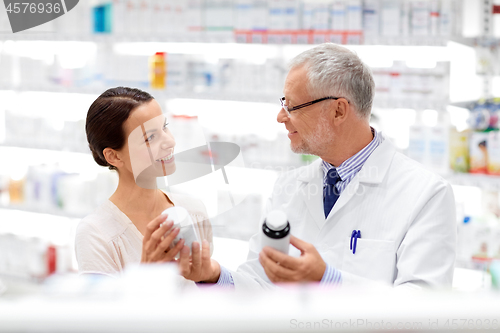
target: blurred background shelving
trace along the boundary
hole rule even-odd
[[[476,131],[499,128],[489,115],[486,128],[477,128],[477,112],[472,112],[481,100],[500,96],[500,22],[496,1],[447,0],[407,1],[364,0],[320,1],[298,0],[276,1],[225,0],[187,1],[101,0],[85,1],[60,18],[30,30],[12,34],[5,13],[0,11],[0,187],[0,231],[24,238],[23,219],[32,220],[38,211],[44,222],[52,216],[74,222],[93,210],[115,190],[116,174],[95,165],[88,150],[84,130],[86,113],[92,101],[107,88],[122,85],[133,86],[150,91],[170,118],[172,130],[179,144],[190,145],[193,133],[201,130],[206,141],[227,141],[239,144],[245,167],[241,172],[253,181],[246,191],[233,195],[246,197],[233,210],[217,214],[225,189],[220,187],[208,201],[216,236],[246,241],[258,228],[260,212],[276,178],[283,171],[309,163],[315,158],[290,153],[285,129],[276,120],[288,60],[317,43],[330,41],[342,44],[356,52],[373,70],[376,86],[372,125],[394,142],[398,149],[440,174],[454,184],[457,202],[457,228],[463,229],[466,216],[476,222],[477,230],[483,230],[483,220],[493,235],[498,230],[500,177],[486,174],[475,175],[457,171],[452,159],[457,150],[450,144],[449,129]],[[156,52],[166,52],[166,88],[151,89],[149,59]],[[494,241],[479,239],[472,248],[459,252],[463,263],[488,243],[487,256],[500,258],[500,246]],[[72,239],[65,230],[62,245],[72,247]],[[57,228],[47,224],[46,228],[57,234]],[[9,265],[0,260],[0,271]],[[467,141],[464,156],[469,161]],[[489,114],[496,114],[496,109],[490,108]]]

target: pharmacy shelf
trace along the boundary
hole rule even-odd
[[[29,156],[36,154],[36,156],[42,156],[43,161],[52,160],[63,159],[71,159],[79,161],[86,160],[92,160],[92,156],[87,144],[87,142],[84,144],[78,147],[67,148],[51,147],[40,145],[35,146],[35,145],[5,144],[0,144],[0,151],[5,151],[5,149],[15,149],[21,151],[28,152]],[[48,158],[46,158],[46,154],[50,154]],[[40,142],[39,140],[37,141],[31,141],[34,142]],[[17,155],[15,158],[17,159]]]
[[[454,102],[449,104],[450,106],[454,106],[460,108],[470,109],[479,101],[477,100],[472,100],[468,101]]]
[[[285,45],[306,44],[318,44],[326,42],[332,42],[347,45],[368,45],[429,46],[445,46],[450,41],[472,46],[498,43],[499,39],[471,38],[466,38],[455,36],[383,36],[365,37],[362,32],[310,31],[229,31],[206,31],[182,33],[133,35],[129,34],[72,34],[57,32],[22,32],[6,36],[1,39],[17,41],[76,41],[114,44],[125,42],[165,42],[188,43],[230,43],[253,44]]]
[[[455,36],[448,39],[449,41],[461,44],[472,47],[492,47],[499,46],[500,44],[500,38],[486,37],[461,37]]]
[[[170,99],[193,99],[208,100],[233,101],[267,103],[276,104],[279,108],[279,99],[283,93],[277,92],[273,93],[259,92],[242,92],[220,91],[182,92],[171,91],[167,89],[163,90],[157,90],[146,87],[139,86],[138,88],[147,90],[151,94],[157,99],[169,100]],[[0,91],[29,92],[67,93],[73,93],[93,95],[97,97],[107,89],[125,84],[118,83],[108,87],[75,87],[53,86],[37,85],[23,84],[21,88],[14,88],[4,85],[0,87]]]
[[[471,101],[466,101],[450,103],[449,105],[461,108],[463,108],[471,110],[475,107],[474,106],[480,102],[480,100],[469,100]],[[482,99],[481,101],[485,102],[492,103],[494,102],[494,98],[489,98],[487,99]]]
[[[113,34],[95,34],[75,33],[47,32],[43,33],[39,32],[32,33],[28,31],[21,32],[4,37],[5,40],[22,41],[75,41],[105,43],[136,42],[178,42],[201,43],[234,43],[235,40],[233,31],[219,31],[199,32],[163,34],[160,35],[156,34],[138,35],[130,34],[125,35]]]
[[[445,177],[450,183],[454,185],[469,186],[477,187],[486,190],[496,191],[500,191],[500,176],[481,174],[455,173],[453,173],[446,176]]]
[[[90,153],[76,152],[64,150],[58,150],[42,148],[25,147],[6,145],[0,145],[0,154],[5,161],[10,161],[11,164],[22,165],[20,164],[30,165],[34,163],[43,164],[63,160],[67,163],[71,163],[88,168],[88,164],[95,164]],[[96,165],[95,170],[100,169]]]
[[[277,108],[277,113],[279,110],[279,104],[278,100],[282,96],[282,92],[242,92],[220,91],[186,92],[171,91],[167,89],[163,90],[155,90],[140,86],[138,88],[146,90],[157,100],[186,99],[224,101],[233,101],[253,103],[266,103],[275,104]],[[445,110],[447,105],[451,105],[447,99],[436,100],[429,99],[415,100],[410,100],[403,98],[398,98],[380,99],[375,98],[373,108],[386,109],[402,108],[419,109],[426,109]],[[95,88],[97,87],[77,87],[51,86],[23,84],[22,88],[9,89],[9,87],[0,85],[0,91],[29,92],[66,93],[70,94],[74,93],[91,95],[96,98],[108,88],[126,84],[117,83],[109,87]],[[452,105],[463,107],[461,103],[453,103]]]
[[[10,146],[0,145],[0,153],[6,160],[17,161],[17,163],[24,163],[28,164],[33,161],[37,161],[41,164],[61,160],[61,159],[74,161],[79,165],[85,165],[89,164],[93,166],[95,164],[90,153],[71,152],[67,151],[36,148],[31,148]],[[500,175],[475,174],[454,172],[442,176],[454,185],[473,186],[485,189],[500,190]],[[246,165],[245,170],[256,173],[268,171],[271,172],[279,172],[286,171],[288,167],[300,167],[301,165],[280,164],[266,165],[264,163],[256,162]],[[101,167],[95,166],[96,171],[101,170]]]
[[[78,152],[39,147],[30,147],[11,145],[4,145],[0,144],[0,154],[3,158],[19,165],[23,164],[30,165],[33,163],[42,164],[48,164],[55,163],[59,161],[65,161],[65,164],[73,164],[78,165],[78,168],[70,171],[77,172],[82,169],[88,172],[98,172],[106,169],[96,165],[90,152]],[[245,160],[245,170],[249,170],[277,172],[282,172],[291,168],[295,168],[303,166],[310,162],[305,161],[301,163],[298,157],[296,163],[266,163],[262,161],[249,161]],[[1,173],[2,168],[0,168]]]
[[[60,209],[46,207],[43,209],[32,207],[26,205],[20,204],[14,204],[12,205],[0,205],[0,216],[4,215],[7,211],[14,211],[26,213],[40,214],[45,216],[50,215],[48,216],[53,216],[69,218],[74,219],[81,219],[91,212],[85,213],[77,214]],[[4,210],[4,212],[1,211]]]

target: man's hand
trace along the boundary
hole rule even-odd
[[[203,281],[209,283],[216,283],[220,277],[221,269],[217,261],[210,259],[210,246],[209,241],[203,240],[201,252],[200,250],[200,246],[198,242],[193,242],[192,247],[192,255],[190,261],[189,249],[186,245],[180,250],[179,268],[182,276],[187,279],[197,282]]]
[[[290,242],[292,245],[301,251],[301,256],[297,258],[289,256],[270,247],[264,247],[259,256],[259,260],[269,278],[273,283],[282,282],[294,282],[321,281],[326,269],[326,264],[316,249],[312,244],[303,241],[291,235]]]

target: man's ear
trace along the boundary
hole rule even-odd
[[[123,167],[124,163],[122,159],[120,158],[120,154],[115,150],[111,148],[106,148],[103,150],[103,154],[107,162],[111,165],[117,168]]]
[[[333,104],[334,108],[332,113],[332,119],[335,124],[340,124],[344,122],[347,118],[352,110],[348,101],[344,98],[340,98],[333,102]]]

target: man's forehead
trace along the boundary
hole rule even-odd
[[[284,95],[289,99],[300,97],[307,94],[306,90],[307,78],[307,72],[303,66],[296,68],[292,68],[288,74],[286,79],[283,91]]]

